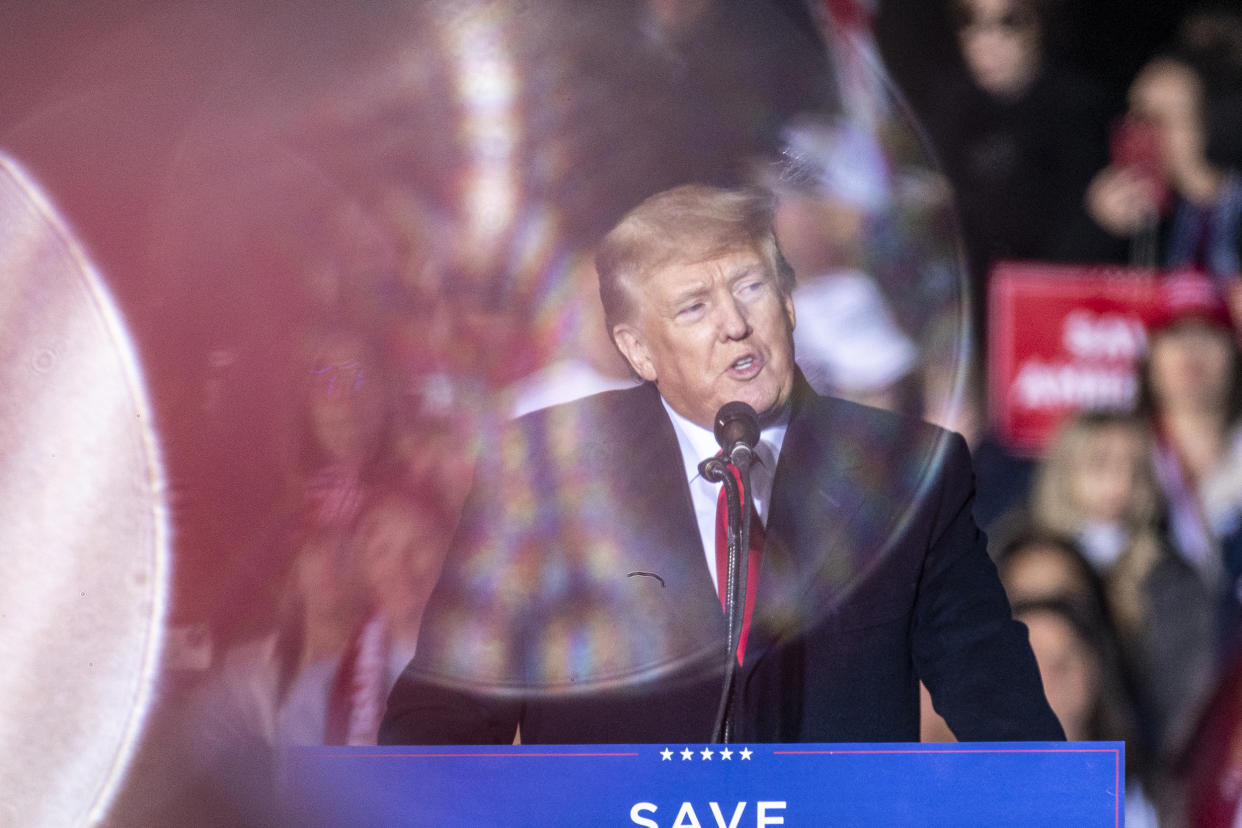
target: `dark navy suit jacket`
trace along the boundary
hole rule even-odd
[[[705,560],[675,431],[651,384],[541,410],[516,421],[485,452],[444,570],[423,619],[417,654],[394,687],[380,734],[381,743],[509,743],[519,725],[523,743],[702,742],[710,739],[723,674],[725,622]],[[1065,737],[1044,696],[1024,626],[1015,621],[971,513],[973,479],[967,450],[960,436],[908,418],[815,394],[799,374],[790,421],[775,474],[750,641],[738,677],[734,741],[918,741],[920,679],[929,687],[936,708],[962,740],[1051,740]]]

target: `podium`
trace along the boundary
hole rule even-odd
[[[1123,822],[1124,744],[1117,742],[1079,743],[849,744],[677,744],[463,747],[294,748],[285,753],[281,791],[282,812],[289,824],[321,826],[640,826],[648,828],[756,828],[762,826],[1030,825],[1119,826]]]

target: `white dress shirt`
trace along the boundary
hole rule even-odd
[[[718,585],[716,558],[716,515],[719,492],[722,483],[713,483],[703,478],[697,469],[700,462],[720,452],[720,447],[712,431],[695,424],[679,414],[661,397],[661,401],[673,424],[681,452],[706,561],[713,583]],[[751,466],[750,479],[754,504],[761,521],[766,525],[775,469],[789,420],[788,407],[786,412],[772,424],[761,430],[760,441],[755,450],[758,460]]]

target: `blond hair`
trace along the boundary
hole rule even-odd
[[[597,249],[595,259],[605,320],[610,337],[616,325],[633,318],[632,287],[640,280],[669,264],[689,264],[708,260],[740,248],[752,247],[785,294],[793,292],[795,273],[779,249],[773,226],[776,198],[768,191],[754,186],[735,190],[690,183],[653,195],[634,208],[604,237]]]
[[[1123,412],[1099,411],[1074,414],[1059,428],[1036,473],[1030,497],[1030,510],[1033,523],[1041,529],[1072,537],[1077,536],[1089,519],[1075,497],[1073,480],[1090,445],[1107,429],[1121,427],[1132,430],[1145,448],[1150,445],[1148,427],[1144,419],[1134,414]],[[1121,556],[1104,576],[1107,591],[1119,628],[1131,633],[1137,629],[1143,614],[1143,584],[1165,551],[1159,526],[1162,503],[1150,462],[1139,462],[1133,492],[1121,519],[1130,541]]]

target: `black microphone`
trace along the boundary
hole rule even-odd
[[[714,434],[726,457],[740,469],[749,467],[754,457],[753,450],[760,438],[760,431],[757,412],[749,404],[739,401],[733,401],[725,404],[719,409],[715,418]]]
[[[725,587],[725,611],[728,632],[726,640],[726,664],[721,696],[713,730],[712,742],[723,743],[730,741],[733,727],[731,716],[735,692],[736,655],[747,588],[745,559],[748,547],[750,514],[753,509],[749,481],[749,470],[754,458],[753,450],[760,438],[758,415],[749,404],[739,401],[725,403],[718,411],[714,423],[714,434],[722,450],[722,455],[709,458],[700,464],[700,473],[709,481],[722,482],[728,505],[727,518],[728,557],[726,571],[718,574]],[[736,478],[726,464],[732,465],[737,471]]]

